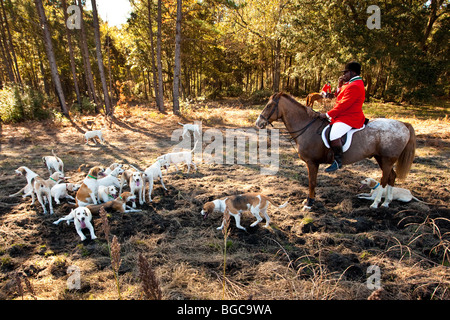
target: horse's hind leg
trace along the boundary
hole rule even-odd
[[[382,206],[387,208],[392,200],[393,195],[392,192],[392,188],[395,182],[396,174],[393,169],[393,166],[396,160],[396,159],[384,157],[376,156],[375,158],[379,165],[382,170],[381,186],[377,189],[374,201],[370,207],[372,209],[376,209],[381,201],[382,195],[385,188],[388,187],[386,195],[385,200]]]

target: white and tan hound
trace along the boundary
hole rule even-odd
[[[361,188],[365,186],[371,188],[371,193],[361,193],[356,196],[361,199],[373,200],[377,197],[377,192],[382,192],[381,198],[386,198],[388,188],[382,188],[379,182],[371,178],[367,178],[361,181]],[[403,202],[410,202],[411,200],[415,200],[420,202],[424,202],[412,195],[410,191],[406,189],[397,187],[392,187],[392,200],[397,200]],[[383,202],[382,206],[388,207]]]
[[[35,198],[34,194],[36,194],[38,200],[42,207],[45,215],[47,214],[47,210],[45,205],[45,201],[49,203],[50,214],[54,214],[53,209],[51,192],[51,188],[55,185],[64,180],[65,178],[63,173],[57,171],[50,176],[49,179],[45,180],[38,176],[33,179],[33,185],[34,193],[32,193],[32,205],[34,204]]]
[[[240,223],[241,214],[245,211],[250,211],[255,216],[257,220],[249,226],[253,227],[263,220],[260,214],[261,212],[264,216],[266,221],[265,227],[269,227],[270,219],[267,213],[267,209],[270,203],[280,209],[285,207],[289,204],[286,202],[280,206],[276,205],[270,198],[262,194],[252,193],[247,193],[245,194],[231,196],[205,203],[201,212],[204,218],[205,218],[214,211],[218,211],[224,214],[222,225],[216,229],[220,230],[224,228],[225,222],[229,219],[230,215],[234,217],[236,222],[236,225],[239,229],[246,230]]]
[[[52,148],[52,152],[53,156],[46,156],[42,157],[42,159],[48,170],[50,174],[57,171],[64,173],[64,164],[62,160],[58,157],[57,157]]]
[[[98,184],[98,178],[104,176],[104,169],[98,166],[94,166],[94,167],[90,169],[80,188],[77,192],[76,197],[76,202],[78,206],[85,206],[91,203],[97,204]]]
[[[52,223],[57,225],[62,221],[67,221],[67,224],[70,224],[70,221],[74,220],[76,231],[80,237],[83,242],[87,237],[83,234],[82,229],[86,228],[90,231],[91,239],[93,240],[97,238],[94,233],[94,229],[91,222],[92,218],[92,214],[90,210],[86,207],[79,207],[75,209],[72,209],[70,213],[64,217]]]

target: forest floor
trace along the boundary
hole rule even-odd
[[[111,235],[116,235],[121,246],[121,262],[118,279],[122,299],[143,299],[142,284],[139,277],[138,257],[141,253],[150,263],[159,281],[163,299],[367,299],[374,291],[369,284],[379,272],[381,289],[376,292],[381,299],[450,299],[450,214],[449,205],[450,129],[447,108],[422,108],[420,112],[412,107],[368,103],[366,117],[383,115],[410,122],[416,130],[417,140],[416,156],[410,175],[397,186],[409,189],[418,198],[426,202],[392,202],[388,209],[369,210],[370,201],[357,198],[361,180],[367,177],[380,178],[381,173],[373,159],[346,166],[336,174],[326,174],[320,169],[315,207],[309,212],[302,211],[302,201],[307,197],[307,172],[305,164],[298,158],[285,136],[280,134],[279,171],[273,175],[261,175],[259,164],[217,164],[197,163],[197,169],[163,172],[167,192],[159,182],[155,183],[152,203],[139,206],[142,212],[122,214],[108,213]],[[82,133],[91,127],[90,116],[73,116],[73,122],[64,120],[3,125],[1,134],[0,179],[0,299],[118,299],[118,292],[111,264],[108,247],[99,216],[93,219],[97,240],[91,240],[86,229],[87,240],[81,242],[72,224],[51,224],[74,208],[65,201],[55,208],[55,215],[44,215],[40,204],[31,205],[31,198],[8,197],[26,185],[25,177],[16,177],[14,170],[21,166],[27,166],[43,177],[49,177],[41,158],[54,152],[64,161],[66,174],[71,182],[81,182],[93,165],[109,166],[114,161],[144,169],[179,142],[170,138],[175,130],[181,128],[178,122],[189,123],[201,121],[204,134],[203,149],[208,148],[206,133],[213,129],[251,129],[262,107],[244,107],[238,103],[210,103],[202,102],[184,106],[183,117],[159,114],[155,109],[142,106],[115,109],[116,120],[110,126],[101,115],[95,120],[94,129],[104,128],[105,144],[84,144]],[[290,200],[285,210],[269,207],[270,227],[264,229],[264,221],[253,228],[248,227],[255,218],[249,213],[244,213],[241,222],[248,232],[237,229],[233,218],[227,240],[217,228],[223,219],[217,212],[204,219],[199,213],[205,202],[225,196],[251,191],[269,195],[278,205]],[[67,272],[74,267],[78,270],[81,282],[78,289],[69,289],[72,275]],[[226,243],[226,267],[224,272],[224,247]],[[275,123],[281,131],[283,123]],[[17,285],[21,278],[22,289]]]

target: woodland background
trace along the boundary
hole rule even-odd
[[[86,1],[24,0],[0,0],[0,117],[5,122],[45,118],[52,114],[69,116],[73,112],[113,114],[115,106],[133,103],[154,103],[161,112],[171,110],[178,115],[181,102],[195,98],[218,99],[225,97],[238,97],[244,100],[259,103],[274,92],[285,91],[297,96],[320,90],[325,81],[330,80],[334,88],[343,65],[351,59],[361,62],[367,98],[385,101],[418,103],[429,100],[448,100],[450,90],[449,77],[449,35],[450,25],[449,0],[344,1],[263,0],[130,0],[133,10],[127,23],[120,28],[112,27],[98,18],[98,12],[83,10],[82,28],[71,30],[66,27],[68,17],[65,8],[73,4],[84,6]],[[371,5],[378,5],[381,11],[381,28],[370,30],[365,24],[370,15],[366,9]],[[91,7],[97,8],[94,0]]]

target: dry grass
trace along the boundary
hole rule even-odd
[[[413,123],[418,139],[417,157],[410,175],[401,185],[428,203],[393,203],[390,209],[368,210],[369,202],[353,197],[358,191],[358,181],[367,176],[379,178],[380,171],[370,159],[347,167],[338,176],[320,173],[316,208],[307,214],[301,211],[301,203],[306,196],[307,173],[304,164],[295,156],[287,140],[282,139],[280,146],[281,167],[277,176],[260,176],[253,165],[200,165],[198,171],[189,173],[171,171],[165,176],[166,192],[156,181],[152,205],[144,205],[142,213],[121,215],[112,213],[93,219],[98,240],[81,243],[72,225],[53,226],[51,222],[71,210],[68,204],[56,207],[56,217],[43,216],[39,206],[30,206],[30,199],[8,198],[25,180],[13,177],[13,170],[23,164],[47,176],[40,159],[54,148],[66,165],[66,171],[73,181],[82,181],[88,167],[98,164],[107,165],[116,161],[136,165],[143,169],[174,144],[170,141],[171,132],[181,127],[177,124],[202,120],[205,128],[252,127],[261,107],[246,109],[236,102],[235,106],[221,106],[216,103],[193,105],[184,109],[183,117],[159,114],[153,109],[138,107],[115,109],[119,121],[112,123],[112,127],[100,116],[94,126],[107,128],[104,135],[107,142],[104,146],[85,146],[78,129],[66,121],[3,126],[0,161],[0,181],[3,187],[0,195],[0,299],[118,299],[118,288],[122,299],[317,299],[366,299],[374,293],[365,284],[367,266],[374,265],[380,266],[382,290],[371,296],[378,299],[450,299],[449,252],[450,229],[448,175],[450,148],[449,119],[444,116],[429,118],[408,116],[404,113],[397,119]],[[248,191],[265,193],[279,203],[289,200],[290,206],[282,210],[269,209],[271,228],[255,227],[246,233],[235,228],[233,219],[226,238],[214,228],[220,225],[222,217],[217,213],[202,221],[199,213],[203,202],[224,196]],[[73,265],[79,266],[81,277],[81,290],[67,290],[67,268]],[[81,117],[74,120],[83,131],[88,127],[87,118]],[[253,220],[249,214],[243,214],[242,225],[247,227]],[[110,238],[115,236],[115,255],[110,254]],[[110,229],[101,230],[105,218]],[[17,285],[16,274],[20,275],[21,290]],[[375,105],[379,114],[384,106]]]

